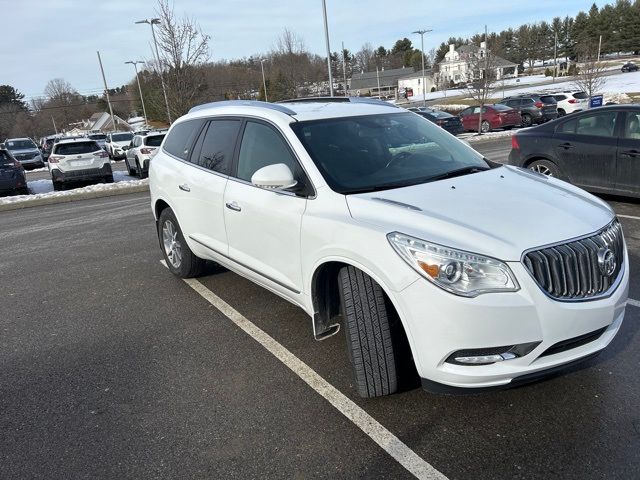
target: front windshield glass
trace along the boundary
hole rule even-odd
[[[294,123],[290,125],[309,153],[331,188],[338,193],[346,194],[389,189],[429,182],[464,171],[471,172],[490,168],[481,155],[426,119],[411,113],[390,114],[338,118]]]
[[[106,138],[106,134],[90,134],[88,138],[95,140],[105,140]]]
[[[116,142],[129,141],[133,138],[133,134],[131,133],[122,133],[120,134],[113,134],[112,137],[112,141]]]
[[[28,139],[24,140],[10,140],[4,143],[9,150],[30,149],[35,149],[37,148],[34,142]]]

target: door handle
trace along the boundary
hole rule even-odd
[[[230,202],[226,203],[226,207],[231,210],[240,212],[241,211],[241,207],[234,201],[232,202]]]
[[[178,188],[183,191],[188,192],[190,192],[190,188],[188,184],[184,183],[186,184],[179,185]]]
[[[623,156],[634,157],[640,156],[640,151],[633,149],[629,150],[628,150],[621,152],[622,157]]]
[[[562,148],[566,150],[571,148],[575,148],[573,147],[575,146],[570,143],[565,143],[558,145],[558,148]]]

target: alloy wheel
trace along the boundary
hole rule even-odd
[[[179,269],[182,261],[182,248],[180,240],[178,238],[178,231],[171,220],[166,220],[163,226],[162,233],[162,239],[166,257],[174,268]]]
[[[535,164],[530,167],[530,170],[537,172],[546,176],[552,177],[553,175],[550,169],[544,165],[542,164]]]

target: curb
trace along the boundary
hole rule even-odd
[[[129,194],[149,191],[149,186],[146,184],[125,187],[114,189],[90,192],[79,192],[75,194],[70,194],[40,198],[30,199],[4,204],[0,204],[0,212],[40,206],[71,202],[81,200]]]

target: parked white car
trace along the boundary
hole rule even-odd
[[[140,179],[147,177],[150,160],[156,155],[161,144],[167,132],[149,132],[143,134],[134,136],[129,146],[124,147],[126,154],[125,162],[129,175],[137,175]]]
[[[53,145],[51,154],[48,163],[48,168],[52,179],[54,190],[63,190],[69,183],[95,181],[109,183],[114,182],[110,161],[106,152],[100,147],[96,141],[85,138],[83,139],[62,139]]]
[[[589,101],[588,93],[583,92],[564,92],[553,94],[557,102],[558,116],[562,116],[576,112],[588,109]]]
[[[492,163],[442,129],[412,112],[368,100],[267,104],[259,102],[220,102],[196,107],[173,124],[150,168],[151,202],[164,258],[171,272],[182,278],[200,275],[206,260],[217,262],[299,306],[310,315],[317,340],[335,334],[342,323],[359,395],[372,397],[396,392],[400,378],[417,371],[426,389],[440,391],[462,388],[504,387],[527,381],[599,352],[609,344],[622,325],[628,293],[629,267],[622,231],[614,212],[601,200],[572,185],[525,170]]]
[[[126,158],[126,152],[123,147],[129,145],[133,137],[132,132],[116,132],[107,134],[105,141],[105,149],[111,159],[117,160]]]

